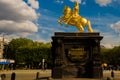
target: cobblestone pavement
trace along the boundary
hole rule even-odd
[[[6,76],[6,79],[4,80],[11,80],[11,74],[14,73],[16,74],[16,79],[14,80],[36,80],[37,74],[38,73],[40,74],[37,76],[42,77],[51,77],[51,70],[44,70],[46,71],[40,70],[7,70],[9,71],[3,70],[5,71],[0,71],[0,75],[3,74],[7,75]],[[107,77],[110,77],[111,79],[112,80],[111,75],[111,71],[104,71],[103,74],[103,78],[101,79],[95,79],[81,78],[69,78],[65,79],[67,78],[63,79],[55,79],[49,78],[49,80],[107,80]],[[114,80],[120,80],[120,71],[114,71]],[[41,79],[44,80],[46,79]]]

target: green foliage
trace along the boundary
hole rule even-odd
[[[103,59],[103,63],[109,63],[109,61],[111,57],[110,58],[110,53],[109,53],[111,49],[102,48],[101,51],[101,52]]]
[[[113,49],[108,49],[102,48],[101,51],[103,58],[103,62],[113,65],[120,65],[119,61],[120,63],[120,46],[116,46],[118,47],[114,47]]]
[[[19,39],[14,39],[9,43],[8,47],[7,58],[10,58],[15,60],[16,64],[24,64],[32,66],[30,67],[35,67],[33,66],[37,67],[40,62],[41,62],[43,58],[47,61],[48,64],[52,64],[52,60],[51,49],[51,43],[46,43],[46,44],[42,42],[35,42],[29,39],[23,38],[17,38]]]
[[[33,41],[29,39],[23,38],[17,38],[19,39],[14,39],[9,43],[8,48],[8,52],[7,57],[12,58],[10,59],[15,59],[15,55],[18,48],[25,45],[31,46],[33,43]]]

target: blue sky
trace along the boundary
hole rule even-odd
[[[92,28],[93,28],[95,32],[100,32],[100,35],[104,37],[102,41],[101,40],[101,44],[105,45],[106,47],[117,46],[115,45],[120,45],[120,10],[119,6],[120,4],[120,0],[81,0],[79,5],[80,9],[80,10],[79,14],[84,17],[90,20],[91,22]],[[61,32],[77,32],[77,31],[76,27],[73,27],[69,26],[69,28],[65,28],[64,26],[60,26],[57,22],[57,19],[64,14],[62,14],[62,11],[65,5],[71,7],[72,10],[75,2],[75,0],[45,0],[41,0],[39,1],[40,5],[40,10],[39,8],[40,14],[39,22],[40,26],[39,31],[38,33],[43,35],[41,37],[48,41],[50,40],[51,36],[55,35],[54,34],[54,32],[60,31]],[[85,32],[87,32],[86,30]]]
[[[55,35],[54,34],[54,32],[76,32],[79,31],[75,28],[77,27],[70,26],[67,28],[63,26],[60,26],[57,21],[59,17],[63,15],[62,12],[63,9],[65,5],[71,7],[72,10],[76,0],[23,0],[2,0],[0,2],[0,26],[0,33],[3,34],[7,34],[10,38],[23,37],[29,38],[33,40],[46,42],[50,42],[51,40],[51,36]],[[120,10],[119,6],[120,4],[120,0],[78,0],[79,2],[79,6],[80,10],[79,14],[84,17],[90,20],[91,22],[92,28],[93,28],[95,32],[100,32],[100,35],[104,37],[102,41],[101,40],[101,44],[109,48],[111,47],[120,45]],[[87,32],[87,26],[85,29],[85,32]],[[7,7],[4,6],[7,5]],[[19,1],[19,5],[18,2],[18,1]]]

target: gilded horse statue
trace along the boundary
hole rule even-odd
[[[73,12],[69,6],[65,6],[63,10],[63,14],[65,14],[59,18],[58,21],[62,26],[62,23],[69,25],[76,26],[77,28],[80,32],[84,32],[84,28],[87,24],[88,28],[89,33],[90,32],[94,32],[91,26],[91,25],[90,21],[85,18],[80,16],[79,13],[79,4],[77,1],[74,6]]]

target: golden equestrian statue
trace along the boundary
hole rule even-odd
[[[62,26],[63,21],[64,23],[65,24],[74,26],[78,27],[77,28],[80,32],[84,32],[84,28],[87,24],[88,26],[88,31],[90,32],[94,32],[91,26],[91,25],[90,21],[85,18],[80,16],[79,13],[79,4],[76,0],[74,7],[73,12],[69,6],[65,6],[63,10],[63,14],[65,14],[59,18],[58,21]]]

